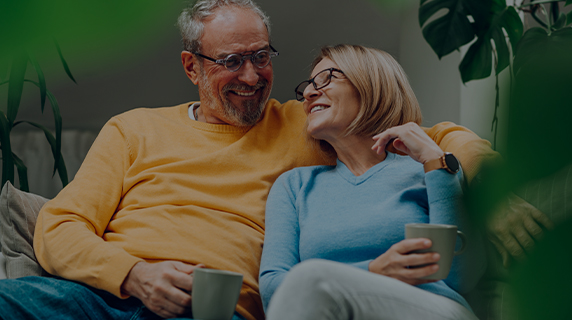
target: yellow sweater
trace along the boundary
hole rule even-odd
[[[248,128],[209,124],[190,120],[187,112],[189,104],[157,109],[136,109],[114,117],[104,126],[73,181],[41,210],[36,227],[34,242],[35,253],[40,263],[49,273],[88,284],[122,297],[120,286],[134,264],[142,260],[149,262],[176,260],[195,265],[201,263],[208,267],[238,272],[244,275],[244,282],[237,309],[246,319],[263,319],[264,315],[258,291],[258,272],[264,234],[264,211],[266,198],[272,184],[280,174],[295,167],[328,163],[306,143],[304,127],[305,116],[299,102],[293,101],[283,104],[270,100],[259,123]],[[426,131],[446,150],[456,154],[470,180],[476,171],[478,160],[470,150],[480,150],[482,156],[494,155],[487,142],[465,129],[445,122]]]

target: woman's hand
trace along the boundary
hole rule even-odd
[[[397,279],[411,285],[415,285],[439,281],[435,280],[419,279],[435,273],[438,269],[436,262],[440,259],[440,255],[434,252],[426,253],[410,253],[411,251],[425,249],[432,247],[430,239],[417,238],[419,239],[405,239],[395,244],[384,253],[374,260],[369,265],[369,271]],[[414,266],[427,265],[427,266],[415,268],[408,268]]]
[[[390,128],[372,138],[376,141],[372,147],[372,150],[374,150],[379,154],[384,152],[388,143],[390,143],[393,139],[393,145],[396,149],[405,153],[410,156],[414,160],[423,164],[430,160],[437,159],[442,156],[444,152],[439,147],[416,123],[410,122],[403,125]]]

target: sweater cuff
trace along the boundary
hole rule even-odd
[[[120,298],[124,299],[129,298],[129,296],[121,292],[121,286],[129,273],[135,264],[144,260],[133,256],[129,254],[125,253],[123,254],[118,254],[112,257],[102,270],[102,273],[99,278],[98,287],[111,293]]]
[[[374,260],[372,259],[368,260],[359,262],[353,263],[350,265],[357,267],[366,271],[369,271],[369,264]]]

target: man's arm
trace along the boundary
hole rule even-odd
[[[142,259],[133,256],[120,247],[104,241],[103,236],[119,204],[123,194],[123,181],[130,162],[128,146],[117,119],[112,119],[103,128],[93,144],[80,169],[72,182],[42,208],[38,217],[34,238],[34,246],[36,257],[44,269],[50,273],[68,279],[82,282],[94,287],[105,290],[119,296],[121,284],[133,266]]]
[[[178,261],[167,261],[150,264],[133,255],[104,237],[125,193],[124,186],[127,172],[132,162],[133,152],[130,148],[134,143],[129,143],[124,130],[119,119],[115,118],[107,123],[101,131],[73,181],[54,199],[46,204],[40,212],[36,226],[34,241],[35,252],[39,262],[49,273],[68,279],[82,282],[96,288],[105,290],[117,296],[125,298],[132,295],[140,299],[150,310],[163,317],[177,317],[190,309],[192,279],[190,275],[195,267]]]

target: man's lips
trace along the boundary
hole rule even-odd
[[[230,92],[236,95],[243,97],[250,97],[255,95],[258,90],[246,91],[239,91],[231,90],[228,92]]]

